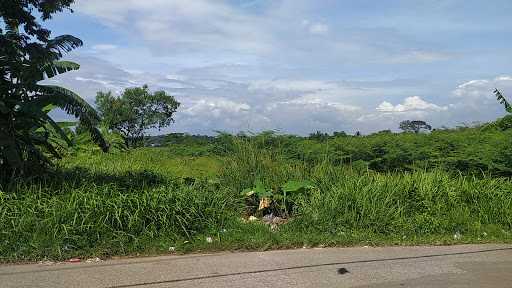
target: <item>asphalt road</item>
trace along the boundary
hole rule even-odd
[[[204,255],[170,256],[111,260],[94,263],[80,263],[9,265],[0,266],[0,288],[19,287],[149,287],[153,288],[170,287],[494,287],[512,287],[512,245],[465,245],[460,246],[428,247],[340,248],[306,249],[262,252],[228,253]]]

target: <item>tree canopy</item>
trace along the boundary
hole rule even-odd
[[[42,21],[45,21],[51,19],[53,14],[60,12],[66,9],[72,11],[70,6],[75,0],[10,0],[8,1],[0,1],[0,16],[7,26],[12,28],[17,27],[22,27],[27,35],[35,37],[42,42],[48,42],[51,32],[51,31],[41,26],[37,17],[33,15],[35,10],[37,11]]]
[[[405,132],[411,132],[418,133],[423,129],[428,130],[432,130],[432,127],[424,121],[418,120],[407,120],[400,122],[399,127],[399,128]]]
[[[123,135],[125,142],[128,147],[133,147],[141,144],[144,137],[145,130],[152,128],[156,128],[160,129],[169,125],[174,121],[173,116],[180,104],[171,96],[164,91],[157,91],[152,94],[146,84],[142,87],[130,88],[125,90],[120,97],[116,97],[110,92],[97,92],[96,101],[97,108],[102,116],[105,125],[110,129],[118,132]]]

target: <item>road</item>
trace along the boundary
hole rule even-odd
[[[175,287],[424,287],[512,287],[512,245],[462,245],[460,246],[426,247],[336,248],[290,250],[259,252],[229,253],[202,255],[168,256],[111,260],[93,263],[34,264],[24,265],[0,265],[0,288],[19,287],[110,287],[114,288],[148,287],[152,288]]]

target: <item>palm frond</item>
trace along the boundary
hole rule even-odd
[[[26,145],[25,145],[27,150],[30,151],[30,155],[36,159],[37,159],[39,163],[43,163],[49,166],[53,165],[52,164],[46,156],[40,151],[36,145],[44,146],[47,150],[57,158],[61,157],[60,156],[56,150],[47,142],[46,141],[40,142],[32,137],[32,139],[25,139]]]
[[[506,111],[510,113],[512,113],[512,107],[505,97],[503,95],[498,89],[495,89],[494,92],[500,104],[504,105]]]
[[[76,63],[69,61],[53,61],[55,62],[48,63],[39,69],[44,73],[42,73],[39,80],[43,80],[45,75],[48,78],[52,78],[56,76],[57,75],[65,73],[69,71],[78,70],[80,67],[80,65]]]
[[[37,90],[40,94],[35,100],[31,101],[32,104],[38,105],[38,107],[43,107],[52,104],[57,106],[62,109],[67,113],[72,115],[81,120],[88,119],[89,122],[95,126],[99,124],[100,118],[92,106],[91,106],[77,94],[72,91],[62,87],[51,85],[37,85]]]
[[[62,157],[61,153],[57,151],[57,150],[53,145],[46,141],[45,142],[37,143],[38,145],[45,148],[47,152],[57,159],[62,159]],[[52,165],[48,158],[41,154],[37,155],[39,156],[40,161],[48,165]]]
[[[76,127],[78,124],[78,122],[74,121],[58,121],[60,122],[55,122],[62,128]]]
[[[69,114],[75,116],[91,135],[93,141],[101,147],[103,151],[108,151],[109,145],[103,137],[101,133],[96,127],[100,123],[100,118],[94,109],[88,103],[75,93],[65,88],[57,86],[47,85],[38,85],[38,92],[42,94],[31,102],[39,107],[43,107],[50,104],[56,105]]]
[[[60,125],[57,123],[50,117],[47,114],[43,113],[44,115],[44,119],[63,140],[65,140],[68,145],[68,146],[72,146],[73,144],[72,142],[62,129]]]
[[[49,110],[44,109],[48,106],[42,108],[32,105],[29,105],[34,103],[28,103],[30,104],[21,106],[19,115],[24,115],[17,121],[15,123],[17,126],[24,125],[26,129],[30,129],[30,127],[38,127],[42,128],[47,129],[46,124],[47,124],[70,146],[72,146],[72,142],[67,136],[58,123],[57,123],[50,117],[48,115]]]
[[[61,57],[64,52],[69,52],[83,45],[83,41],[78,38],[71,35],[62,35],[48,41],[47,46],[46,44],[47,49],[51,50],[57,53],[58,53]]]

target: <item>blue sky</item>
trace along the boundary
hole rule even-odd
[[[74,14],[60,14],[47,24],[55,34],[73,34],[85,41],[85,46],[67,57],[82,64],[81,70],[62,75],[52,81],[75,90],[92,103],[97,91],[111,90],[118,93],[125,88],[145,84],[154,90],[165,90],[182,102],[175,124],[164,131],[212,134],[216,130],[235,132],[242,130],[256,131],[275,129],[286,133],[307,134],[318,130],[327,132],[340,131],[368,133],[385,129],[396,129],[401,119],[426,120],[436,127],[492,120],[505,114],[493,97],[492,90],[496,87],[512,96],[511,23],[512,1],[430,0],[426,1],[244,0],[127,0],[121,1],[77,0]]]

